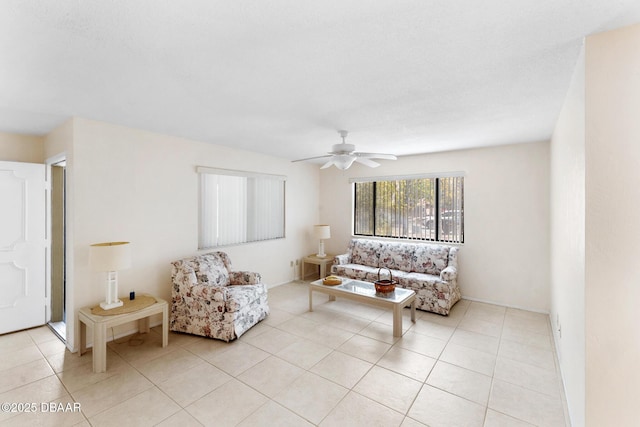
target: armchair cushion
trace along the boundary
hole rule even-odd
[[[227,286],[229,283],[229,273],[223,258],[219,254],[220,253],[214,253],[196,257],[182,261],[191,265],[196,277],[197,283],[206,284],[213,286]]]

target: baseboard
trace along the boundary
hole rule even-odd
[[[565,424],[568,426],[572,426],[571,413],[569,410],[567,397],[566,396],[566,388],[564,374],[562,368],[559,361],[558,346],[557,336],[553,329],[553,324],[551,333],[552,332],[554,351],[554,356],[556,365],[560,374],[562,399],[565,419]]]
[[[462,296],[462,299],[466,299],[466,300],[489,304],[510,308],[539,313],[549,315],[549,311],[547,311],[520,306],[501,303],[493,301],[470,297]]]

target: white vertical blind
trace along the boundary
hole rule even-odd
[[[272,175],[262,175],[245,172],[203,168],[197,168],[200,175],[200,216],[199,249],[281,238],[284,238],[285,216],[285,177]]]
[[[218,201],[217,192],[218,182],[216,175],[200,174],[200,195],[199,200],[200,204],[199,223],[199,238],[198,247],[201,248],[211,247],[213,242],[217,242],[217,234],[218,216],[217,207]]]

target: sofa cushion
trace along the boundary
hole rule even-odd
[[[414,252],[416,248],[416,245],[403,243],[387,243],[382,246],[379,261],[379,266],[402,271],[409,272],[412,270]]]
[[[426,288],[431,288],[441,281],[439,276],[423,273],[411,272],[413,273],[408,273],[401,276],[398,276],[399,284],[402,287],[416,291]]]
[[[339,276],[344,277],[370,282],[374,282],[377,280],[378,272],[378,268],[364,265],[352,264],[342,264],[340,265],[333,265],[331,269],[332,274]]]
[[[379,258],[381,246],[381,243],[377,241],[356,239],[358,240],[352,240],[351,245],[351,263],[375,267],[379,267]]]
[[[447,267],[448,261],[449,247],[440,245],[425,244],[427,245],[416,245],[413,261],[412,271],[434,275],[439,275],[442,270]]]

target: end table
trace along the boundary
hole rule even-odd
[[[149,316],[156,314],[162,314],[162,347],[168,346],[168,305],[167,301],[156,297],[156,301],[153,305],[134,311],[122,314],[108,315],[95,315],[91,313],[91,308],[87,307],[80,309],[78,313],[76,325],[80,340],[79,357],[86,351],[86,345],[87,325],[91,327],[93,331],[93,373],[106,372],[106,352],[107,328],[116,326],[133,321],[139,320],[139,331],[142,333],[149,333]],[[125,304],[129,301],[123,300]]]
[[[320,278],[326,277],[327,273],[327,266],[329,266],[333,263],[335,255],[331,254],[326,254],[326,257],[322,258],[317,256],[316,254],[306,256],[302,258],[301,272],[301,279],[304,280],[305,278],[305,264],[309,264],[318,265],[320,268]]]

